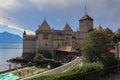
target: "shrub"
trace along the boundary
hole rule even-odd
[[[37,66],[42,65],[40,66],[47,67],[48,64],[50,64],[52,69],[53,68],[63,65],[60,63],[62,62],[55,61],[52,59],[45,58],[45,57],[40,54],[38,54],[34,57],[33,62],[36,63]]]
[[[115,53],[109,53],[109,54],[108,56],[107,54],[102,62],[104,66],[104,75],[106,75],[117,72],[117,62],[118,62],[115,56]]]

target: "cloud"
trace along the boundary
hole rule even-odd
[[[79,4],[83,1],[81,0],[68,0],[70,1],[66,0],[28,0],[31,2],[36,6],[37,6],[37,7],[40,11],[43,10],[49,6],[50,9],[50,7],[55,8],[62,8],[63,9],[64,8],[65,9],[71,6],[76,4],[77,3],[78,4],[79,2]]]
[[[33,31],[26,29],[20,26],[17,25],[20,25],[12,22],[17,22],[17,19],[19,21],[16,17],[15,19],[12,17],[13,13],[18,13],[16,12],[18,11],[22,8],[24,8],[28,5],[25,5],[27,1],[26,2],[23,0],[0,0],[0,24],[3,28],[3,26],[6,27],[12,28],[18,30],[22,32],[24,32],[25,29],[27,32],[28,33],[31,35],[35,34]],[[17,14],[13,14],[15,15]]]
[[[53,23],[53,26],[60,27],[63,25],[60,25],[65,23],[65,21],[69,21],[71,25],[72,24],[74,25],[70,26],[74,28],[79,25],[78,24],[77,20],[79,20],[84,14],[84,8],[85,4],[84,0],[0,0],[0,23],[1,25],[5,25],[12,28],[15,28],[23,32],[24,30],[24,28],[20,26],[24,26],[29,29],[34,30],[39,23],[42,19],[44,17],[48,19],[49,22],[49,19],[52,25]],[[120,10],[118,10],[120,7],[119,2],[120,4],[120,0],[86,0],[87,7],[87,11],[89,15],[95,19],[95,23],[99,25],[100,24],[104,26],[109,25],[114,25],[118,26],[120,24],[118,24],[120,20],[117,16],[119,16]],[[55,23],[56,21],[58,22],[62,22],[59,24]]]
[[[24,32],[24,30],[30,35],[35,35],[35,32],[32,31],[21,27],[10,23],[11,22],[6,20],[0,19],[0,25],[4,26],[18,30],[22,32]]]
[[[26,6],[22,4],[24,4],[23,1],[24,0],[0,0],[0,17],[9,16],[10,16],[10,13],[14,13],[15,12],[20,10],[18,9],[22,9],[21,8]]]
[[[68,0],[70,1],[66,0],[28,0],[31,2],[41,11],[49,10],[53,11],[51,13],[55,14],[55,13],[59,14],[60,11],[62,13],[60,13],[61,15],[66,13],[66,14],[70,15],[68,14],[72,14],[69,16],[76,14],[74,15],[78,14],[77,15],[81,13],[84,13],[84,8],[85,4],[84,0]],[[115,14],[119,13],[118,12],[118,8],[120,8],[119,4],[120,2],[120,0],[86,0],[87,10],[88,10],[88,14],[93,14],[97,16],[97,17],[106,16],[108,19],[108,17],[112,17],[113,18]]]
[[[0,0],[0,9],[14,9],[20,7],[22,5],[20,1],[18,0]]]
[[[56,19],[57,23],[58,22],[62,20],[59,18]]]

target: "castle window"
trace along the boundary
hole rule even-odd
[[[66,41],[67,40],[70,38],[66,37]]]
[[[45,47],[47,47],[47,43],[46,42]]]
[[[58,48],[60,46],[59,42],[58,44]]]
[[[49,36],[48,34],[43,34],[43,38],[44,40],[48,40]]]
[[[64,42],[64,44],[67,44],[67,42]]]

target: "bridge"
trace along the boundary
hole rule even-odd
[[[58,73],[66,72],[67,71],[72,67],[79,64],[82,64],[82,59],[79,57],[78,57],[72,61],[61,66],[50,70],[44,72],[39,74],[35,74],[35,75],[23,78],[20,79],[22,80],[29,79],[30,78],[40,76],[45,76]]]

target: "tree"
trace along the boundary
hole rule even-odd
[[[114,35],[112,31],[113,30],[111,30],[108,28],[107,27],[104,31],[104,32],[107,36],[112,37]]]
[[[114,47],[114,41],[113,43],[114,33],[112,32],[113,31],[108,28],[106,28],[103,33],[107,36],[105,37],[108,37],[110,43],[107,45],[109,45],[109,49],[113,49]]]
[[[102,32],[104,31],[100,31],[95,30],[91,32],[90,32],[88,37],[84,42],[83,40],[81,51],[82,49],[82,54],[84,59],[87,61],[91,62],[95,62],[100,61],[101,62],[103,60],[105,59],[103,58],[107,57],[105,56],[109,54],[109,45],[107,45],[111,43],[110,42],[109,37],[105,37],[107,36]]]
[[[38,53],[37,53],[33,60],[35,62],[39,62],[44,60],[46,58],[44,56]]]

